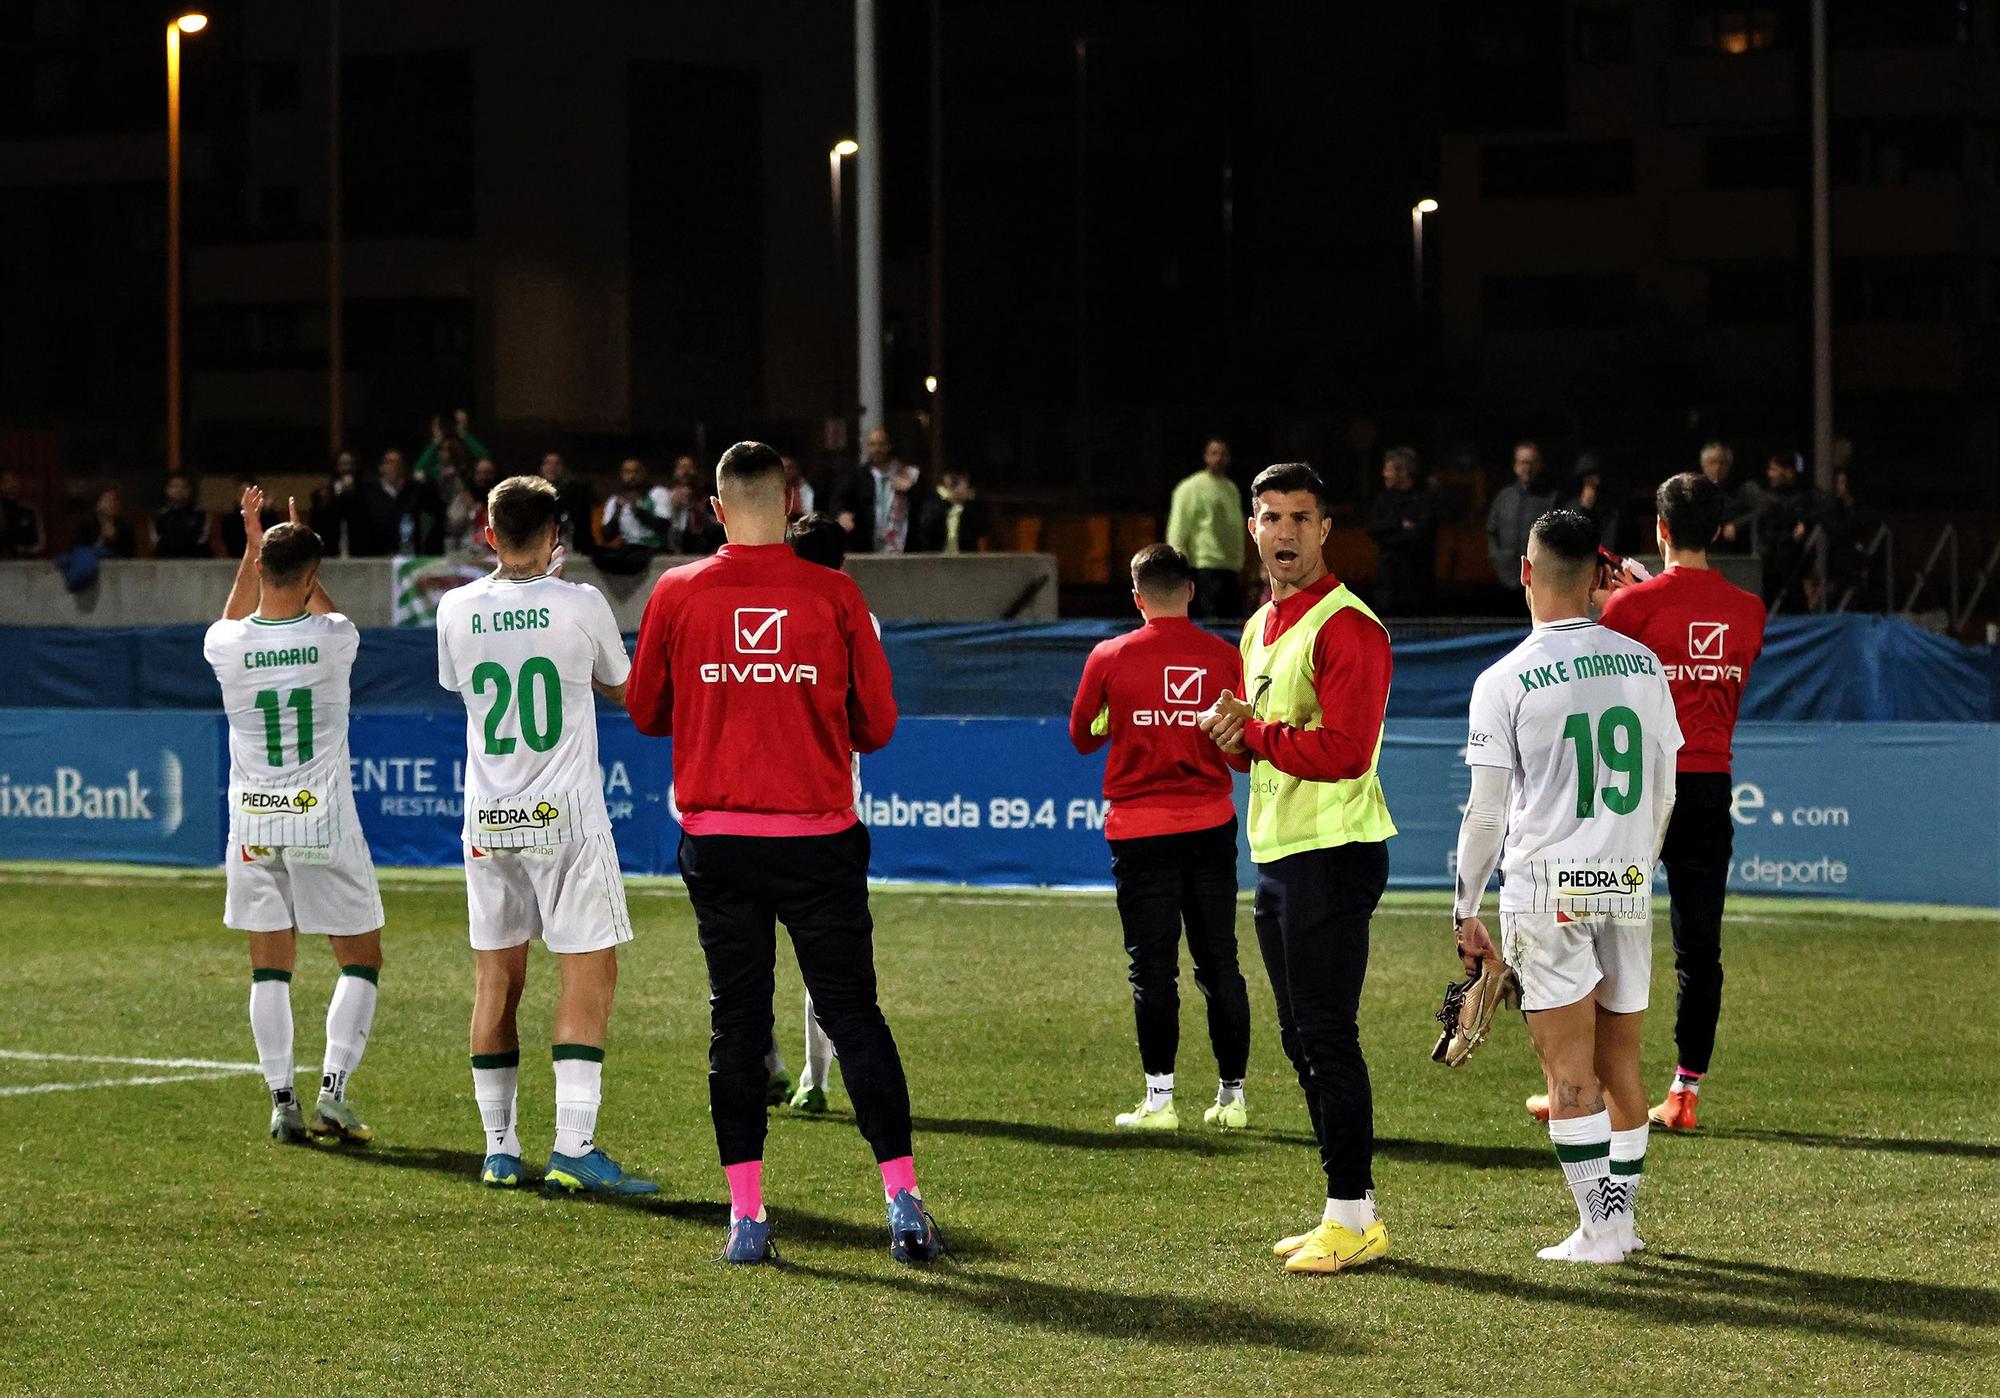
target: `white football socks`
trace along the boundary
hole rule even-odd
[[[1146,1098],[1144,1110],[1149,1112],[1161,1110],[1172,1105],[1174,1092],[1175,1074],[1170,1072],[1165,1074],[1145,1074]]]
[[[1638,1127],[1627,1130],[1612,1130],[1609,1140],[1609,1173],[1606,1185],[1606,1193],[1611,1205],[1611,1221],[1619,1230],[1628,1248],[1636,1242],[1636,1205],[1638,1190],[1642,1180],[1650,1126],[1643,1120]]]
[[[1583,1232],[1594,1235],[1605,1232],[1610,1224],[1611,1202],[1609,1192],[1611,1125],[1608,1111],[1602,1110],[1587,1117],[1550,1120],[1549,1136],[1574,1198]]]
[[[823,1091],[828,1083],[831,1062],[834,1056],[834,1049],[831,1041],[820,1025],[814,1012],[810,994],[805,997],[804,1031],[805,1045],[804,1065],[799,1080],[799,1088],[804,1089],[816,1087]]]
[[[1216,1100],[1218,1105],[1226,1105],[1244,1100],[1244,1091],[1245,1079],[1220,1080]]]
[[[553,1045],[552,1052],[556,1089],[556,1122],[555,1153],[572,1157],[587,1155],[594,1147],[595,1126],[601,1100],[601,1084],[604,1050],[594,1046],[564,1043]]]
[[[485,1135],[486,1154],[522,1155],[517,1129],[517,1091],[520,1053],[517,1049],[498,1053],[471,1055],[474,1092]]]
[[[377,968],[352,964],[342,968],[328,1006],[326,1021],[326,1042],[321,1085],[321,1096],[343,1101],[346,1080],[360,1063],[368,1039],[377,1002]]]
[[[293,1022],[290,999],[290,971],[253,968],[249,1002],[249,1018],[261,1068],[275,1106],[294,1102]]]
[[[1326,1199],[1322,1222],[1330,1222],[1356,1233],[1361,1233],[1378,1221],[1375,1206],[1375,1195],[1373,1190],[1369,1190],[1360,1199]]]

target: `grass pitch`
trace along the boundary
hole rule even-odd
[[[1316,1215],[1321,1185],[1300,1094],[1282,1064],[1245,907],[1241,939],[1255,1014],[1249,1134],[1129,1138],[1109,1126],[1140,1089],[1115,913],[1107,897],[896,892],[876,900],[884,1001],[913,1085],[920,1176],[956,1258],[924,1273],[888,1260],[877,1177],[837,1083],[829,1118],[773,1112],[766,1191],[788,1269],[731,1270],[712,1262],[726,1218],[705,1097],[706,991],[687,904],[669,885],[635,886],[599,1135],[616,1156],[663,1182],[663,1199],[626,1206],[489,1192],[475,1183],[481,1141],[463,1042],[471,992],[462,887],[449,877],[386,873],[387,957],[374,1036],[351,1093],[379,1134],[372,1149],[276,1148],[263,1137],[267,1100],[251,1062],[242,939],[219,930],[220,878],[17,868],[0,874],[0,1139],[14,1161],[0,1203],[0,1390],[12,1392],[474,1392],[1132,1390],[1676,1391],[1722,1387],[1978,1392],[2000,1388],[2000,1133],[1991,975],[2000,922],[1742,902],[1727,928],[1728,1002],[1699,1138],[1654,1138],[1641,1204],[1645,1260],[1601,1271],[1537,1262],[1533,1250],[1568,1233],[1575,1216],[1542,1132],[1519,1108],[1538,1080],[1524,1030],[1511,1017],[1469,1067],[1450,1073],[1427,1061],[1437,995],[1451,971],[1441,899],[1393,899],[1376,921],[1363,1027],[1377,1098],[1378,1194],[1395,1243],[1393,1261],[1347,1277],[1286,1278],[1267,1245]],[[551,1137],[552,1079],[541,1055],[555,976],[537,952],[523,1014],[522,1112],[531,1166]],[[300,1068],[316,1072],[332,962],[303,938],[294,995]],[[1197,1119],[1213,1073],[1198,1003],[1186,1003],[1180,1067],[1185,1123]],[[1663,1083],[1671,1063],[1670,1009],[1648,1025],[1647,1083]],[[780,965],[779,1034],[796,1068],[797,972]],[[1661,932],[1654,1002],[1671,1007],[1671,960]]]

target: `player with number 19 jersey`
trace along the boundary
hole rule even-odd
[[[344,615],[305,613],[279,622],[256,616],[217,620],[205,634],[203,651],[221,686],[229,734],[228,833],[230,848],[224,921],[229,928],[254,932],[295,930],[310,934],[354,936],[378,929],[384,920],[369,853],[360,825],[350,779],[348,732],[350,677],[359,642],[358,628]]]
[[[1676,754],[1683,743],[1672,698],[1658,659],[1646,646],[1579,617],[1535,626],[1525,640],[1475,681],[1465,762],[1510,770],[1513,784],[1502,858],[1501,916],[1505,956],[1521,977],[1525,1009],[1550,1009],[1574,1003],[1598,988],[1599,1003],[1615,1014],[1645,1009],[1650,987],[1650,878],[1674,787]],[[1584,924],[1580,938],[1556,931],[1567,923]]]
[[[630,667],[611,607],[597,590],[549,575],[517,580],[493,575],[446,593],[438,608],[439,683],[461,694],[468,714],[463,826],[475,948],[496,949],[541,937],[553,952],[590,951],[630,939],[631,933],[603,790],[592,683],[624,684]]]

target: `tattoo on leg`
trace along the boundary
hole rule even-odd
[[[1594,1087],[1586,1088],[1580,1084],[1564,1083],[1558,1086],[1556,1096],[1557,1105],[1567,1114],[1593,1115],[1606,1109],[1601,1091]]]

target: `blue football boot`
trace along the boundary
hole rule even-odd
[[[891,1256],[896,1261],[915,1264],[930,1262],[943,1254],[944,1247],[931,1215],[924,1209],[921,1199],[907,1190],[900,1190],[888,1201],[887,1215],[891,1241]]]
[[[746,1218],[733,1220],[730,1226],[721,1260],[732,1264],[751,1265],[777,1262],[779,1258],[771,1240],[771,1228],[769,1222]]]
[[[627,1174],[620,1165],[600,1148],[593,1148],[587,1155],[573,1156],[552,1152],[545,1171],[544,1183],[546,1187],[563,1189],[573,1194],[580,1192],[610,1195],[648,1195],[660,1192],[657,1183]]]

